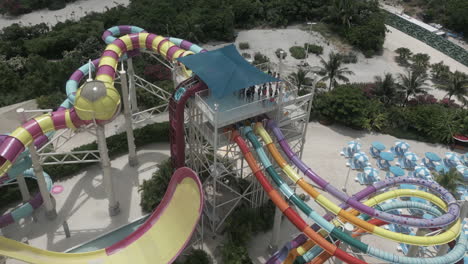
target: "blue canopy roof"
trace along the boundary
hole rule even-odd
[[[255,85],[271,82],[281,81],[259,70],[244,59],[238,52],[234,45],[232,44],[216,50],[215,50],[183,57],[176,59],[188,67],[200,77],[208,86],[210,90],[215,97],[220,98],[235,91]]]

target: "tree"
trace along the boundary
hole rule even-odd
[[[459,172],[454,168],[452,168],[447,172],[435,173],[435,178],[436,182],[440,184],[443,187],[450,192],[455,196],[456,196],[456,187],[459,185],[463,184],[463,179]]]
[[[340,55],[333,52],[329,53],[329,59],[327,62],[322,57],[320,63],[321,61],[322,67],[316,72],[321,76],[323,76],[320,81],[325,81],[329,80],[329,90],[331,90],[337,83],[336,79],[346,82],[349,82],[349,79],[344,75],[353,75],[354,73],[346,67],[341,67],[342,59]]]
[[[395,51],[398,55],[398,57],[396,57],[396,61],[400,64],[403,65],[408,65],[408,60],[411,58],[412,54],[411,50],[408,50],[410,49],[404,47],[401,47],[395,50]]]
[[[403,105],[404,106],[408,103],[408,98],[412,95],[425,94],[428,87],[427,88],[427,82],[426,84],[427,79],[426,75],[415,72],[415,71],[410,70],[405,74],[399,74],[399,83],[400,89],[406,93],[405,99]]]
[[[410,66],[412,66],[413,70],[417,72],[422,74],[423,73],[425,74],[430,65],[430,57],[428,54],[422,53],[416,53],[418,54],[414,54],[411,58],[411,61],[414,63]]]
[[[457,71],[454,72],[456,73],[450,73],[447,82],[442,84],[437,85],[437,89],[438,88],[442,90],[447,91],[448,100],[450,101],[453,95],[454,96],[459,100],[459,101],[465,105],[468,103],[468,98],[467,100],[468,92],[468,76],[465,74],[461,72]]]
[[[450,73],[450,69],[449,66],[444,64],[443,61],[438,62],[440,63],[435,63],[431,65],[431,73],[433,81],[438,82],[442,82],[447,81]]]
[[[384,77],[379,76],[375,76],[375,85],[376,83],[375,91],[375,95],[379,97],[381,102],[385,105],[389,104],[393,101],[397,94],[397,85],[393,76],[391,73],[386,73]]]
[[[354,0],[334,0],[330,8],[331,9],[329,13],[330,14],[329,18],[335,22],[336,24],[340,24],[345,26],[348,28],[352,27],[351,26],[351,21],[356,13],[357,12],[355,2]]]
[[[312,81],[311,79],[307,77],[307,75],[309,72],[309,71],[299,68],[297,72],[291,73],[288,77],[291,82],[297,87],[300,92],[302,85],[309,83]]]

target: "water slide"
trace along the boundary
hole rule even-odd
[[[400,263],[452,263],[463,257],[465,250],[466,239],[463,235],[459,237],[459,243],[454,247],[450,253],[445,256],[427,259],[411,258],[391,254],[369,246],[353,238],[334,226],[333,224],[319,215],[297,197],[277,173],[268,159],[260,143],[250,127],[243,128],[243,133],[249,139],[256,150],[265,169],[268,172],[283,194],[309,217],[319,224],[319,226],[338,239],[349,244],[354,248],[364,253],[371,255],[389,262]],[[245,143],[237,132],[232,139],[236,141],[244,154],[253,172],[273,201],[295,226],[314,242],[331,255],[336,257],[348,263],[365,263],[365,262],[350,255],[340,249],[322,237],[315,231],[311,227],[303,225],[304,221],[294,212],[294,216],[290,216],[291,214],[289,205],[284,205],[276,195],[270,195],[273,191],[271,185],[269,187],[262,178],[264,177]],[[325,207],[330,207],[337,213],[341,211],[341,208],[334,208],[332,204],[322,195],[311,186],[307,184],[304,180],[297,176],[296,182],[310,193],[313,193],[318,203]],[[414,195],[413,191],[405,190],[394,193],[385,193],[372,198],[364,203],[368,206],[374,206],[386,200],[391,199],[400,195]],[[356,211],[348,212],[343,210],[339,215],[356,226],[358,221],[350,217],[359,212]],[[435,238],[437,240],[441,240],[445,237],[450,240],[453,233],[452,231],[440,234],[443,237]],[[379,227],[370,224],[362,219],[358,219],[366,223],[362,229],[369,231],[371,226],[375,229]],[[411,243],[404,242],[410,244],[417,242],[421,242],[427,245],[430,242],[418,241],[423,239],[415,237],[409,239]],[[448,208],[440,198],[437,205],[446,210]],[[452,227],[458,236],[460,225],[455,223]],[[436,196],[424,196],[432,200],[437,200]],[[430,241],[434,241],[431,236],[424,239]],[[407,235],[399,234],[398,240]],[[284,169],[292,171],[290,167]]]
[[[0,188],[15,184],[19,175],[22,174],[24,178],[29,178],[37,181],[37,179],[32,168],[31,169],[32,162],[28,150],[25,150],[16,160],[11,169],[0,178]],[[33,211],[41,206],[43,202],[41,194],[38,192],[37,194],[30,198],[31,199],[16,208],[5,214],[0,216],[0,228],[6,227],[8,225],[17,222],[23,218],[30,216],[33,212]],[[48,139],[51,135],[45,135],[39,138],[34,142],[35,146],[39,148],[46,143]],[[52,190],[52,181],[50,177],[46,172],[44,176],[48,191]],[[7,137],[7,135],[0,135],[0,145]]]
[[[297,158],[287,144],[281,132],[272,120],[267,123],[275,134],[283,150],[296,165],[301,170],[322,188],[341,200],[346,202],[346,205],[337,206],[322,195],[296,173],[283,159],[260,122],[256,124],[256,130],[262,137],[268,149],[277,163],[290,178],[327,210],[358,227],[369,232],[391,240],[408,244],[424,246],[445,244],[459,237],[457,245],[446,256],[424,259],[420,259],[398,256],[369,246],[346,235],[341,237],[332,233],[337,227],[323,225],[324,217],[317,218],[309,213],[307,206],[302,201],[298,201],[296,205],[323,228],[336,237],[363,252],[386,261],[400,263],[454,263],[463,257],[466,247],[466,239],[464,235],[459,236],[461,229],[460,219],[457,219],[459,211],[450,211],[450,205],[456,203],[453,197],[445,190],[436,183],[418,179],[401,177],[374,184],[374,191],[365,191],[368,193],[372,193],[381,188],[403,183],[410,183],[425,186],[444,198],[445,202],[436,196],[422,191],[401,189],[387,192],[371,199],[358,206],[350,201],[355,200],[338,191],[318,176]],[[453,223],[446,223],[447,229],[438,235],[419,237],[392,232],[371,224],[355,216],[357,212],[386,200],[400,196],[414,196],[426,199],[453,215],[456,216]],[[441,227],[440,221],[444,215],[433,218],[429,223],[425,223],[426,219],[420,219],[412,217],[395,215],[374,209],[374,212],[365,210],[364,214],[380,219],[387,222],[410,226],[427,227]],[[268,162],[261,146],[253,132],[249,131],[247,136],[256,149],[265,167],[272,165]],[[350,213],[346,213],[345,209],[350,206],[358,210],[354,210]],[[287,185],[283,185],[279,188],[287,190]],[[377,201],[379,196],[383,197],[383,201]],[[361,192],[352,197],[362,196]],[[279,178],[278,183],[285,184]],[[421,223],[414,225],[417,220]],[[388,219],[388,215],[395,216]],[[273,169],[272,174],[276,173]],[[329,191],[334,189],[335,192]]]
[[[91,252],[81,253],[62,253],[43,250],[18,242],[0,236],[0,254],[9,257],[36,264],[95,264],[162,263],[172,263],[186,246],[196,227],[203,209],[203,191],[199,180],[195,172],[185,167],[177,170],[172,177],[165,195],[159,205],[146,222],[128,237],[107,248]]]
[[[113,120],[120,111],[120,96],[114,85],[116,70],[119,61],[138,55],[140,50],[145,49],[151,50],[175,63],[177,58],[190,55],[204,50],[196,45],[187,41],[175,38],[168,38],[153,34],[147,33],[141,28],[130,26],[117,26],[104,31],[103,38],[108,45],[100,58],[84,65],[72,74],[66,85],[67,98],[56,111],[33,118],[11,133],[3,137],[0,143],[0,175],[10,175],[15,163],[20,160],[25,149],[34,142],[40,141],[46,134],[60,129],[69,128],[74,129],[93,122],[104,124]],[[87,253],[74,254],[54,253],[35,248],[4,238],[0,236],[0,254],[32,263],[128,263],[135,260],[139,263],[171,263],[185,246],[189,240],[202,212],[203,198],[199,180],[193,172],[186,168],[182,168],[173,175],[170,186],[163,201],[145,224],[134,233],[122,241],[106,249]],[[96,71],[95,81],[89,82],[78,88],[80,81],[91,72]],[[181,65],[183,73],[189,78],[192,74],[190,70]],[[105,89],[97,93],[99,85]],[[33,203],[31,207],[36,208],[40,205]],[[115,35],[123,35],[117,39]]]

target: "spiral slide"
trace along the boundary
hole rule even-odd
[[[265,168],[284,195],[307,215],[333,236],[338,239],[349,244],[353,247],[360,251],[392,263],[442,263],[440,264],[453,263],[464,256],[465,250],[466,238],[460,235],[458,243],[447,256],[426,259],[412,258],[391,254],[372,247],[352,238],[319,215],[297,197],[277,173],[268,159],[260,143],[250,127],[247,127],[242,130],[246,137],[250,140]],[[234,133],[233,140],[237,142],[253,172],[273,201],[295,226],[313,241],[331,255],[336,257],[348,263],[365,263],[365,262],[346,253],[328,241],[318,234],[299,217],[269,184],[260,170],[247,146],[238,133]],[[371,226],[375,229],[380,228],[360,219],[352,219],[353,213],[336,208],[322,195],[297,175],[296,182],[310,193],[314,193],[315,200],[325,207],[330,207],[344,219],[369,232]],[[449,230],[439,236],[420,238],[399,234],[394,240],[405,238],[411,241],[406,243],[423,243],[427,245],[429,243],[420,240],[434,241],[440,239],[439,243],[447,243],[459,234],[460,226],[459,222],[455,222]],[[402,195],[415,195],[413,191],[405,190],[401,190],[400,192],[380,195],[368,200],[364,205],[372,206],[389,199]],[[448,208],[440,198],[437,202],[437,196],[426,195],[425,198],[435,201],[438,206],[445,210]],[[359,220],[365,223],[364,226]],[[387,229],[382,233],[386,234]],[[289,170],[293,172],[292,169],[284,169]]]
[[[387,217],[392,214],[381,211],[370,212],[365,210],[365,214],[388,222],[412,226],[429,227],[440,227],[439,221],[449,214],[456,216],[451,222],[445,223],[450,227],[438,235],[421,237],[395,233],[371,224],[355,216],[356,210],[350,213],[332,203],[296,174],[292,169],[282,158],[268,134],[260,123],[256,123],[256,132],[261,135],[274,159],[288,176],[325,208],[341,218],[366,231],[398,242],[423,246],[444,244],[456,239],[461,229],[460,219],[457,219],[459,212],[455,211],[451,214],[450,205],[454,199],[451,195],[436,183],[410,178],[403,177],[394,179],[392,183],[380,183],[380,186],[389,186],[406,182],[425,186],[437,193],[447,201],[444,202],[436,196],[425,192],[414,190],[399,190],[391,191],[370,199],[360,206],[352,203],[350,198],[336,190],[332,192],[329,184],[315,174],[311,178],[324,189],[354,208],[369,208],[383,201],[400,196],[416,196],[432,202],[449,213],[432,219],[429,223],[425,223],[426,219],[418,219],[413,217],[403,216]],[[459,236],[458,244],[446,256],[424,259],[418,259],[394,255],[371,247],[351,238],[347,235],[339,232],[334,234],[335,228],[327,222],[328,226],[322,223],[326,220],[322,217],[316,218],[302,201],[292,200],[296,205],[322,227],[335,237],[349,244],[362,252],[389,262],[402,263],[454,263],[463,257],[466,249],[466,239],[465,235]],[[291,149],[284,148],[287,144],[279,129],[273,122],[269,121],[269,125],[275,133],[284,151],[307,176],[313,174],[312,170],[303,164],[298,163],[299,159],[293,155]],[[271,166],[262,148],[255,135],[250,131],[247,136],[256,149],[265,167]],[[277,180],[281,189],[285,190],[288,188],[281,179]],[[291,196],[287,191],[283,191],[287,197]],[[270,174],[274,177],[276,172],[272,170]],[[375,189],[380,189],[378,182]],[[415,221],[421,221],[417,225]]]
[[[66,86],[67,98],[56,111],[32,119],[2,139],[0,143],[0,175],[6,175],[1,178],[3,182],[10,181],[16,165],[22,162],[24,150],[32,143],[40,141],[48,133],[65,128],[74,129],[90,123],[107,123],[114,119],[120,108],[120,96],[114,86],[114,80],[118,61],[138,55],[140,50],[145,49],[154,51],[173,62],[178,58],[203,51],[200,47],[187,41],[175,38],[168,38],[144,32],[141,28],[130,26],[117,26],[104,31],[103,38],[108,45],[100,58],[82,66],[72,74]],[[28,246],[0,236],[0,254],[9,257],[32,263],[131,263],[172,263],[188,243],[201,215],[203,206],[203,194],[198,177],[193,171],[185,167],[177,170],[173,175],[164,199],[146,222],[135,232],[123,240],[105,249],[93,252],[73,254],[51,252]],[[79,83],[86,75],[96,70],[96,80],[87,82],[78,89]],[[183,73],[188,77],[193,73],[182,64]],[[41,203],[31,203],[28,207],[31,211]],[[12,217],[8,215],[3,222],[9,225]],[[117,39],[116,35],[124,35]]]

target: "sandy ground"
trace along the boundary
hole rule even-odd
[[[338,153],[345,146],[348,141],[357,139],[361,142],[363,151],[369,152],[368,150],[372,142],[379,141],[385,145],[387,149],[391,147],[397,139],[392,136],[353,130],[348,128],[336,125],[328,126],[324,126],[316,122],[311,122],[308,126],[307,136],[303,156],[303,161],[315,171],[319,175],[326,180],[334,184],[339,189],[346,186],[349,196],[365,188],[353,179],[358,175],[356,171],[350,170],[345,165],[346,159]],[[264,263],[269,257],[267,251],[267,247],[271,240],[272,236],[271,232],[258,235],[250,242],[249,253],[255,263]],[[406,140],[410,145],[410,150],[414,152],[422,159],[424,153],[429,151],[434,152],[441,156],[449,149],[446,146],[419,142],[410,140]],[[396,249],[397,243],[372,235],[368,235],[363,237],[362,241],[378,248],[383,249],[389,252],[400,254]],[[298,233],[297,229],[285,219],[282,223],[280,244],[281,246],[295,237]],[[308,203],[312,208],[320,213],[324,213],[324,210],[311,199]],[[374,263],[382,263],[382,261],[366,256],[365,260]],[[338,200],[334,199],[328,194],[324,194],[334,202],[339,204]],[[372,167],[376,168],[375,159],[371,159]],[[383,178],[386,176],[381,172],[379,177]],[[297,193],[303,193],[298,187]],[[301,216],[306,219],[305,215],[301,213]],[[310,224],[313,222],[306,220]]]
[[[53,11],[46,9],[35,11],[31,13],[16,17],[0,16],[0,29],[15,23],[19,23],[23,25],[33,25],[41,23],[45,23],[50,26],[52,26],[59,22],[63,22],[68,19],[74,20],[84,16],[88,13],[95,12],[102,12],[109,8],[119,5],[128,5],[130,1],[128,0],[80,0],[72,3],[68,3],[66,7],[62,9]]]
[[[437,50],[418,40],[413,38],[394,28],[387,26],[389,31],[386,36],[383,48],[384,48],[382,55],[368,59],[358,52],[358,62],[355,64],[350,64],[344,65],[354,72],[354,75],[347,76],[351,82],[370,82],[374,81],[374,77],[378,75],[382,76],[386,73],[392,73],[396,76],[400,73],[404,73],[405,69],[397,64],[393,58],[398,55],[393,51],[400,47],[409,47],[415,53],[428,53],[431,57],[431,64],[442,61],[449,66],[452,71],[456,70],[468,73],[468,68],[460,63]],[[245,42],[249,42],[250,46],[250,50],[240,50],[241,53],[247,52],[253,55],[256,52],[260,52],[268,56],[273,62],[278,63],[278,59],[274,53],[276,49],[280,48],[287,51],[288,55],[284,61],[285,67],[284,71],[286,75],[297,70],[297,66],[301,61],[290,56],[289,48],[296,45],[301,46],[307,42],[323,46],[325,51],[322,57],[326,59],[330,52],[347,52],[351,49],[345,45],[336,46],[325,39],[323,36],[316,32],[310,32],[299,29],[297,26],[285,29],[267,30],[259,29],[255,30],[241,31],[235,43]],[[309,65],[314,66],[320,66],[320,57],[315,55],[310,55],[306,60]],[[429,92],[433,94],[436,98],[441,98],[445,96],[445,92],[435,89],[430,89]],[[226,44],[220,44],[215,46],[209,44],[208,49],[219,47]]]

